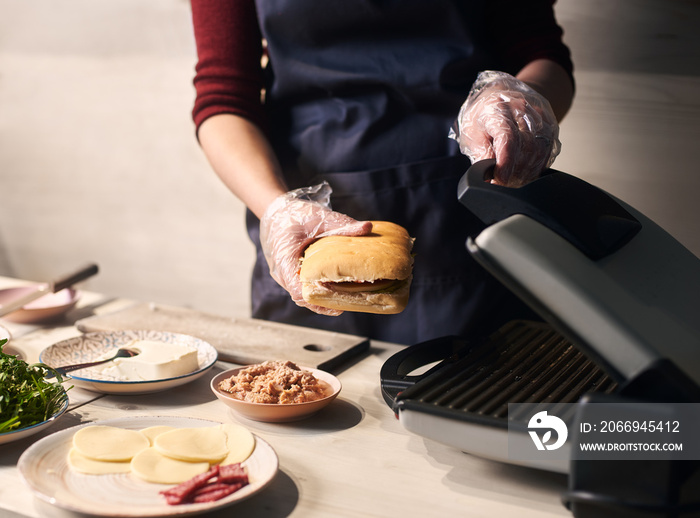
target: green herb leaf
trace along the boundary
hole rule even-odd
[[[7,343],[7,339],[2,339],[0,343],[0,433],[10,432],[40,423],[48,419],[57,412],[67,399],[65,388],[61,384],[63,378],[58,374],[54,383],[45,380],[47,373],[56,371],[46,365],[41,363],[29,365],[24,360],[7,354],[2,351],[3,346]]]

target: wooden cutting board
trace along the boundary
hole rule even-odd
[[[290,360],[300,365],[330,371],[350,358],[369,350],[369,340],[363,337],[254,319],[229,318],[183,308],[149,303],[139,303],[113,313],[89,317],[76,322],[76,327],[82,332],[104,332],[124,330],[153,330],[187,334],[205,340],[217,349],[220,360],[246,365],[271,360]]]

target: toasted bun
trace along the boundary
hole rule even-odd
[[[330,236],[319,239],[306,249],[300,271],[303,299],[312,304],[338,310],[388,314],[401,312],[407,304],[412,276],[413,259],[411,253],[413,240],[404,228],[393,223],[373,220],[373,229],[369,235],[353,237],[345,236]]]
[[[406,279],[411,275],[413,262],[411,252],[413,240],[404,228],[393,223],[381,221],[373,221],[372,232],[365,236],[350,237],[346,236],[330,236],[322,238],[311,244],[304,253],[300,274],[302,281],[346,282],[361,281],[373,281],[381,279]]]

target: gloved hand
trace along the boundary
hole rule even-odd
[[[336,316],[343,312],[308,304],[302,299],[302,287],[299,275],[301,259],[307,246],[316,239],[331,235],[343,235],[352,236],[365,235],[371,232],[372,223],[368,221],[359,222],[349,216],[330,210],[330,197],[332,190],[328,182],[319,185],[293,190],[275,199],[265,211],[260,224],[260,236],[263,252],[268,263],[271,275],[283,288],[289,292],[293,301],[298,305],[320,314]]]
[[[520,80],[504,72],[486,71],[480,73],[459,113],[457,120],[449,136],[459,143],[461,151],[473,162],[489,158],[497,159],[492,182],[511,187],[519,187],[537,178],[543,169],[551,166],[561,149],[558,122],[547,99]]]

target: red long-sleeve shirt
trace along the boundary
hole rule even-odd
[[[263,55],[262,35],[259,27],[254,0],[192,0],[192,15],[198,55],[195,78],[196,98],[192,114],[197,127],[210,116],[222,113],[242,115],[264,129],[267,124],[260,93],[265,87],[261,59]],[[552,10],[553,0],[541,0],[530,2],[522,0],[490,0],[486,2],[488,33],[493,35],[492,45],[505,70],[514,74],[530,61],[543,58],[558,62],[572,76],[573,67],[568,48],[562,43],[562,31],[555,21]],[[469,15],[470,2],[463,2],[463,11]]]

